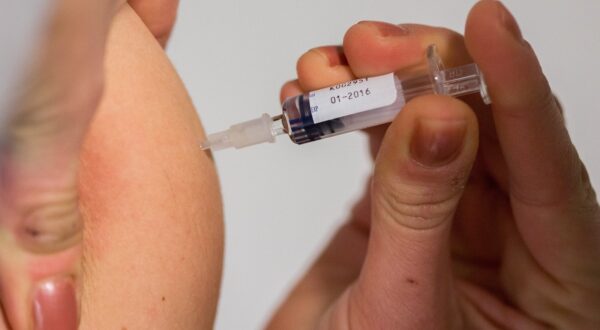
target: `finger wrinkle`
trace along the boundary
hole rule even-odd
[[[17,236],[21,244],[27,249],[34,252],[43,253],[48,253],[58,251],[74,245],[80,241],[80,236],[82,227],[82,223],[78,207],[78,200],[76,192],[68,192],[61,194],[54,194],[39,204],[30,207],[25,211],[23,220],[18,226]]]
[[[442,194],[429,192],[420,194],[414,189],[411,194],[405,194],[405,191],[398,191],[398,189],[385,181],[375,181],[373,199],[375,205],[373,209],[376,213],[379,209],[380,215],[394,225],[399,225],[398,219],[401,217],[406,219],[400,228],[410,228],[411,230],[424,231],[433,229],[447,223],[445,220],[451,212],[460,196],[461,189],[446,191]],[[413,194],[429,200],[418,201],[402,197]]]
[[[423,63],[425,51],[421,41],[417,38],[392,38],[392,40],[385,40],[368,36],[361,36],[354,34],[345,38],[344,44],[347,58],[350,65],[357,76],[368,76],[386,73],[402,69],[403,70],[414,67]]]

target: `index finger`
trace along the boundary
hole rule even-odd
[[[179,0],[129,0],[129,5],[132,7],[161,45],[161,46],[165,47],[173,28],[177,14]]]
[[[470,53],[485,75],[492,101],[492,110],[498,138],[509,171],[509,189],[512,209],[520,232],[534,256],[545,270],[561,276],[580,267],[582,260],[595,260],[599,257],[597,249],[600,231],[597,221],[589,221],[599,218],[598,205],[584,168],[571,141],[558,105],[533,50],[523,38],[515,19],[499,1],[481,1],[471,10],[466,27],[466,43]],[[580,253],[592,253],[586,259]],[[549,252],[548,246],[560,247]],[[579,258],[571,257],[580,254]]]

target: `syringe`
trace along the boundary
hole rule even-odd
[[[403,80],[393,73],[375,77],[357,79],[289,98],[282,104],[282,113],[273,117],[265,113],[258,118],[233,125],[227,130],[209,135],[207,139],[202,145],[202,149],[220,150],[231,147],[240,148],[266,142],[275,142],[275,137],[286,133],[295,144],[302,144],[353,131],[391,122],[407,101],[418,96],[428,94],[438,94],[458,96],[479,92],[485,104],[491,104],[483,77],[476,64],[471,64],[445,69],[434,44],[427,48],[427,61],[429,72]]]

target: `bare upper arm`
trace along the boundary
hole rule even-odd
[[[222,214],[219,190],[213,161],[197,147],[204,134],[192,104],[184,88],[161,48],[134,12],[126,4],[115,17],[108,41],[106,63],[106,82],[103,100],[84,145],[80,178],[81,203],[85,222],[81,329],[187,329],[210,328],[214,322],[221,274],[223,239]]]

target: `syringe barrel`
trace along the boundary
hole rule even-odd
[[[286,131],[294,143],[301,144],[337,135],[386,123],[391,122],[404,105],[405,101],[402,93],[400,92],[391,104],[378,108],[320,122],[315,122],[310,105],[310,98],[309,94],[304,94],[293,97],[286,100],[283,105],[283,118]],[[394,82],[396,89],[402,90],[401,81],[396,77],[394,77]],[[430,88],[429,95],[433,92]]]
[[[294,143],[301,144],[353,131],[391,122],[408,101],[418,96],[429,94],[440,94],[454,96],[459,96],[479,92],[486,103],[490,103],[482,76],[475,64],[470,64],[455,68],[445,69],[433,45],[427,51],[429,72],[406,79],[402,79],[393,73],[377,77],[359,79],[313,92],[308,93],[289,98],[282,104],[284,129]]]
[[[416,97],[428,94],[440,94],[454,96],[460,96],[479,92],[484,102],[489,104],[490,102],[482,75],[474,63],[446,70],[433,45],[428,48],[426,57],[429,70],[419,75],[412,75],[408,77],[400,77],[394,73],[378,76],[357,79],[319,90],[289,98],[282,104],[282,114],[272,117],[264,113],[260,118],[233,125],[227,130],[210,135],[202,144],[202,148],[216,150],[232,147],[239,148],[265,142],[275,142],[275,136],[286,133],[297,145],[345,133],[391,122],[407,102]]]

